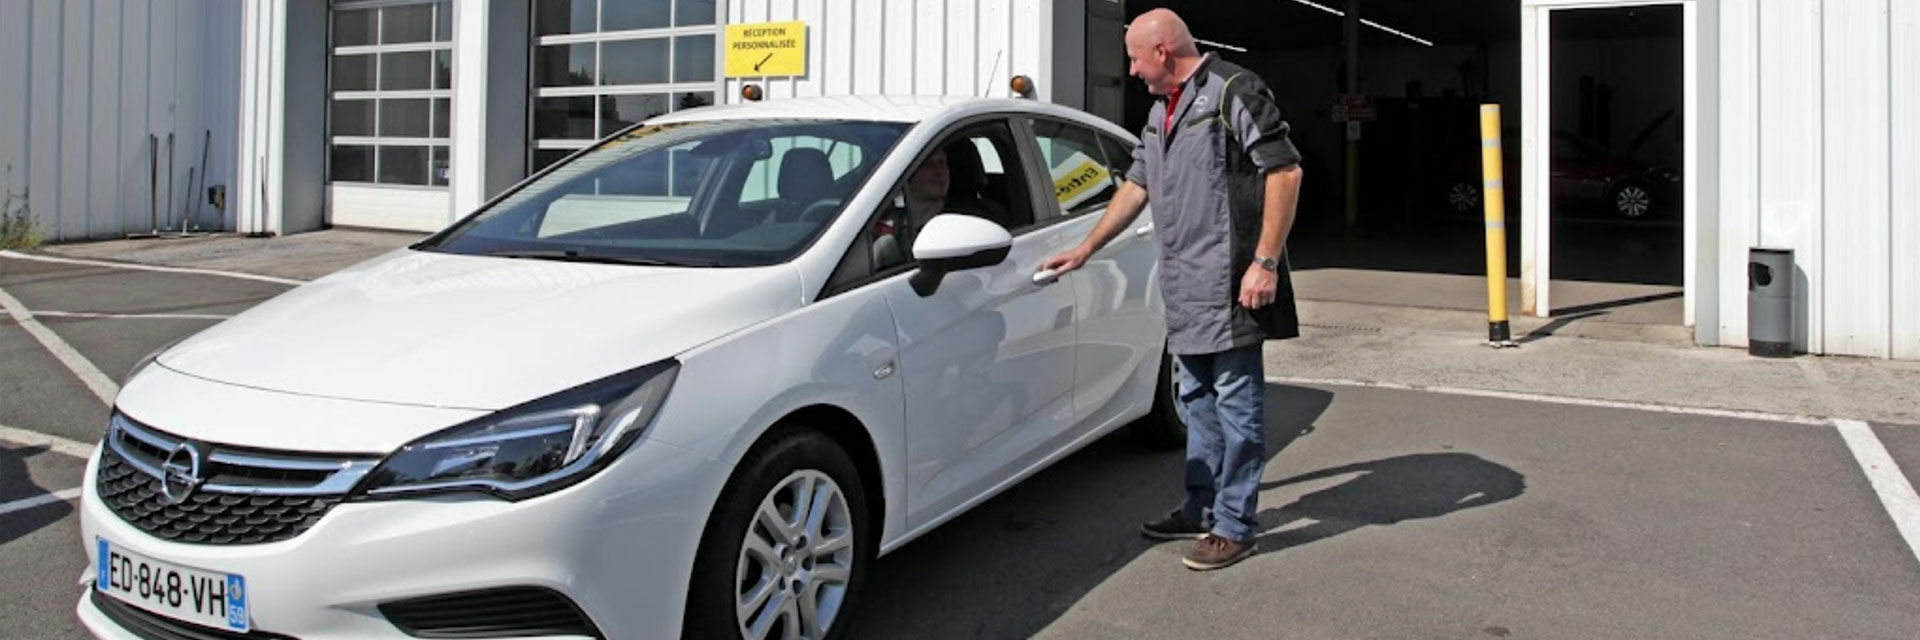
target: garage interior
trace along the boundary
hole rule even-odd
[[[1259,0],[1239,3],[1131,1],[1090,13],[1090,42],[1097,43],[1146,10],[1164,6],[1182,14],[1206,51],[1259,73],[1273,90],[1308,169],[1290,249],[1299,295],[1306,299],[1485,311],[1485,269],[1478,110],[1482,102],[1502,105],[1511,308],[1520,313],[1521,235],[1521,14],[1519,0]],[[1679,325],[1683,323],[1682,88],[1682,11],[1679,5],[1551,11],[1551,261],[1553,317],[1648,325]],[[1138,131],[1152,98],[1136,80],[1126,77],[1123,49],[1090,55],[1089,104],[1117,94],[1125,127]],[[1348,78],[1344,11],[1358,6],[1356,73]],[[1344,110],[1362,120],[1349,172],[1349,124],[1338,119]],[[1348,92],[1366,96],[1370,105],[1346,109]]]

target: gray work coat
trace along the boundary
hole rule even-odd
[[[1215,353],[1268,340],[1298,337],[1299,328],[1285,252],[1281,254],[1276,301],[1253,311],[1238,305],[1240,282],[1253,259],[1262,223],[1266,173],[1299,164],[1300,156],[1264,82],[1253,73],[1209,55],[1185,83],[1175,106],[1163,95],[1153,104],[1126,178],[1146,188],[1157,238],[1161,246],[1161,286],[1166,310],[1170,353],[1185,355]],[[1173,109],[1172,128],[1162,131],[1168,109]]]

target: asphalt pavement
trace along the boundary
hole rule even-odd
[[[1269,461],[1261,501],[1259,555],[1227,570],[1197,574],[1180,566],[1181,543],[1153,543],[1139,538],[1136,527],[1179,503],[1181,454],[1143,449],[1119,437],[1102,440],[878,562],[851,629],[858,638],[1912,638],[1920,627],[1920,561],[1880,496],[1863,466],[1833,423],[1800,413],[1728,413],[1664,404],[1598,403],[1546,393],[1501,396],[1459,389],[1391,388],[1365,383],[1287,381],[1268,385]],[[14,317],[0,313],[0,570],[0,638],[86,638],[72,611],[86,566],[70,494],[84,482],[84,460],[38,440],[93,443],[105,429],[106,406],[70,367]],[[0,289],[76,355],[114,382],[147,353],[289,288],[263,280],[0,257]],[[1920,427],[1882,419],[1867,428],[1909,480],[1920,467]],[[1268,353],[1311,363],[1312,336]],[[1383,337],[1327,337],[1322,345]]]

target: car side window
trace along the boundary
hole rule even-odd
[[[884,271],[910,262],[912,242],[932,217],[947,213],[970,215],[989,220],[1010,230],[1028,225],[1034,218],[1025,178],[1011,131],[1003,120],[969,126],[938,141],[910,168],[901,183],[894,188],[867,233],[874,271]]]
[[[1133,160],[1134,143],[1125,141],[1112,135],[1104,134],[1096,134],[1108,164],[1109,169],[1117,184],[1125,182],[1127,173],[1130,171]]]
[[[1117,191],[1124,168],[1116,169],[1100,142],[1100,135],[1089,129],[1059,121],[1035,119],[1032,126],[1041,155],[1047,164],[1058,207],[1058,215],[1072,217],[1103,209]]]

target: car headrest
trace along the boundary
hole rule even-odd
[[[962,139],[946,146],[946,151],[949,167],[949,196],[958,195],[968,198],[977,198],[984,183],[984,168],[979,157],[979,152],[970,139]]]
[[[802,147],[789,150],[782,156],[777,185],[779,197],[793,202],[810,203],[826,197],[831,193],[833,179],[831,165],[827,155],[823,150]]]

